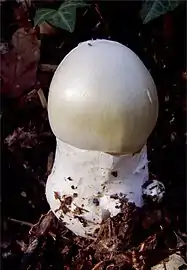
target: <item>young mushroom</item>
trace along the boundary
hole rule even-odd
[[[137,55],[128,48],[117,42],[106,40],[92,40],[81,43],[66,56],[58,67],[51,82],[48,101],[48,108],[49,120],[52,130],[56,137],[57,142],[55,159],[52,171],[47,181],[46,188],[46,197],[51,208],[57,217],[65,223],[66,227],[76,234],[85,237],[93,236],[96,229],[100,227],[100,223],[108,217],[117,215],[121,210],[121,198],[125,197],[130,201],[141,207],[143,203],[142,194],[142,186],[148,179],[148,166],[146,142],[156,123],[158,114],[158,101],[156,88],[153,80],[149,72]]]

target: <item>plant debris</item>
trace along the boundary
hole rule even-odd
[[[1,80],[2,82],[1,93],[8,97],[14,98],[21,96],[25,92],[31,89],[31,87],[34,87],[36,83],[36,73],[38,68],[38,64],[40,57],[40,42],[37,37],[36,31],[32,29],[19,28],[13,35],[12,38],[12,42],[13,48],[9,50],[6,54],[2,54],[1,59]]]
[[[119,214],[113,218],[108,218],[101,226],[96,238],[92,240],[79,237],[75,235],[70,231],[64,227],[63,223],[59,222],[51,211],[41,217],[38,223],[31,228],[29,232],[30,236],[26,249],[24,244],[22,263],[26,263],[25,267],[31,266],[31,260],[34,252],[41,255],[36,260],[35,264],[43,268],[42,263],[41,256],[45,256],[45,250],[51,249],[51,243],[49,239],[53,240],[53,248],[57,249],[57,255],[56,259],[61,261],[61,266],[64,269],[103,269],[149,269],[153,265],[150,261],[150,257],[154,256],[154,263],[158,263],[161,259],[179,250],[177,246],[171,250],[166,246],[167,238],[171,236],[164,234],[165,226],[163,222],[163,217],[154,221],[155,229],[148,237],[146,233],[149,228],[145,230],[141,225],[144,221],[145,217],[144,213],[145,209],[141,209],[141,211],[132,204],[125,202],[124,203],[123,213]],[[180,249],[180,252],[184,252],[186,245],[185,243]],[[30,258],[28,261],[28,255],[29,254]]]

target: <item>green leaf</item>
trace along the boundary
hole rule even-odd
[[[63,10],[63,9],[75,7],[76,8],[82,8],[88,6],[89,6],[91,5],[86,3],[82,0],[66,0],[64,3],[63,2],[59,8],[59,10]]]
[[[142,8],[140,12],[140,16],[143,21],[144,25],[145,24],[154,19],[171,11],[172,11],[182,3],[184,1],[178,0],[144,0],[142,6]]]
[[[90,6],[87,4],[82,0],[65,0],[60,6],[58,10],[51,9],[47,9],[45,8],[37,10],[34,20],[34,25],[42,24],[45,20],[46,21],[53,25],[53,26],[61,28],[70,32],[73,32],[75,27],[76,17],[76,10],[77,8],[81,8],[86,6]]]
[[[74,31],[76,19],[76,9],[75,7],[71,7],[63,10],[64,11],[60,10],[56,11],[55,16],[48,20],[49,23],[56,27],[58,27],[68,31],[72,33]]]
[[[38,9],[36,12],[34,19],[34,23],[35,27],[37,25],[39,25],[45,21],[47,21],[53,17],[54,15],[55,17],[56,10],[52,9],[42,8],[43,9]]]

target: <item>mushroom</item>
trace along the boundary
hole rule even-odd
[[[92,237],[100,226],[101,222],[109,217],[117,215],[121,210],[121,198],[125,198],[139,207],[143,206],[142,191],[142,186],[148,179],[148,166],[146,142],[156,123],[158,114],[158,101],[156,87],[149,72],[137,55],[125,46],[117,42],[106,40],[92,40],[81,43],[68,54],[62,61],[55,72],[50,87],[48,102],[48,109],[49,121],[57,142],[55,159],[52,171],[48,178],[46,186],[46,194],[47,200],[52,210],[59,219],[63,221],[66,227],[79,236]]]

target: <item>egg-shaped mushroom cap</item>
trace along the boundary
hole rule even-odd
[[[134,153],[140,150],[146,142],[156,123],[158,115],[158,98],[155,84],[149,72],[143,63],[135,53],[125,46],[117,42],[106,40],[92,40],[81,43],[68,54],[67,54],[58,67],[51,82],[48,100],[48,111],[49,119],[52,130],[57,138],[71,145],[81,149],[92,150],[121,154]]]

